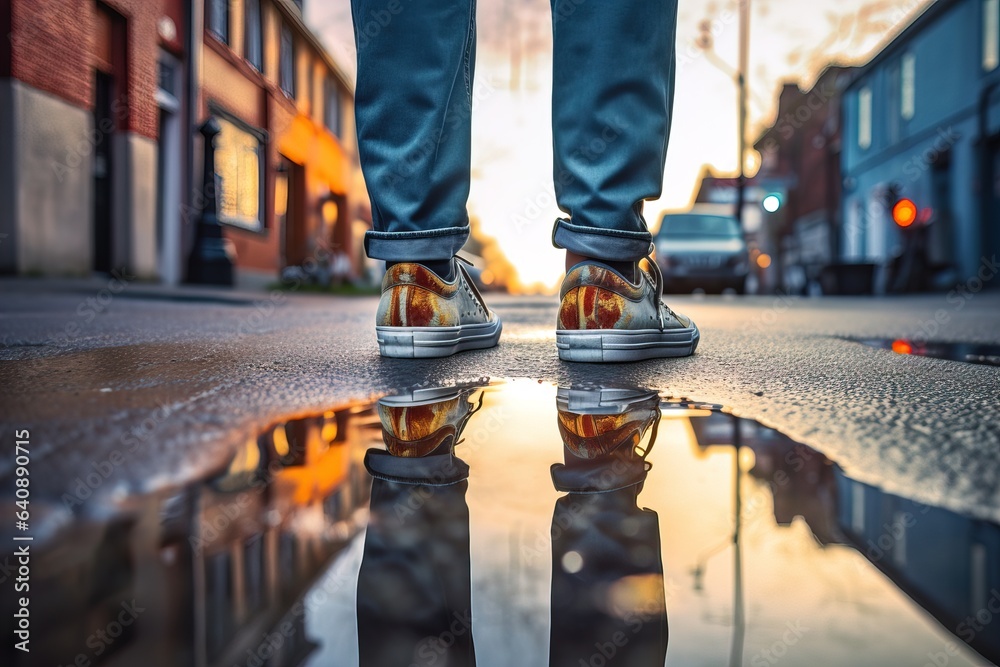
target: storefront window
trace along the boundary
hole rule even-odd
[[[262,142],[259,135],[226,118],[218,118],[222,130],[216,139],[216,172],[218,176],[220,192],[218,198],[220,222],[259,232],[263,229],[261,212]]]

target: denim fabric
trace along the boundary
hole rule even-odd
[[[553,243],[582,255],[612,261],[638,260],[649,252],[651,237],[642,214],[642,201],[660,196],[673,100],[677,1],[673,0],[619,0],[612,2],[585,0],[552,0],[554,41],[553,104],[554,179],[558,205],[568,216],[556,222]]]
[[[466,206],[470,182],[472,88],[475,53],[475,0],[351,0],[359,62],[355,104],[361,164],[372,203],[373,229],[365,235],[368,256],[389,261],[445,260],[461,248],[470,234]],[[677,0],[551,0],[554,42],[553,93],[554,180],[558,206],[567,215],[555,222],[553,244],[580,254],[610,261],[633,261],[648,254],[651,238],[642,214],[642,201],[660,196],[673,96]]]

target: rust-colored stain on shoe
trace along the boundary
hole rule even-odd
[[[568,274],[563,284],[563,295],[570,290],[578,286],[589,286],[601,288],[618,294],[627,299],[638,301],[643,297],[643,287],[642,282],[636,285],[628,282],[612,271],[603,267],[589,264],[577,267]]]
[[[592,459],[605,456],[626,442],[637,445],[645,424],[646,413],[642,412],[641,419],[634,414],[599,415],[578,414],[566,411],[558,411],[558,426],[565,445],[575,456],[585,459]]]
[[[388,307],[383,310],[378,324],[390,326],[453,326],[459,324],[455,317],[455,307],[443,307],[443,301],[455,295],[458,289],[458,282],[447,283],[428,269],[418,264],[404,263],[395,265],[388,270],[383,280],[383,292],[388,295]]]
[[[644,283],[632,284],[609,269],[594,265],[582,265],[572,270],[563,281],[558,324],[560,328],[570,330],[622,329],[628,328],[635,314],[636,303],[642,301],[644,294]]]
[[[568,292],[563,296],[561,301],[558,319],[558,326],[562,329],[579,329],[579,310],[577,301],[579,292],[579,288],[574,288]]]
[[[384,430],[384,438],[391,455],[410,458],[426,456],[438,448],[447,437],[456,434],[453,415],[459,408],[457,399],[427,405],[402,407],[378,405],[378,414]]]
[[[623,314],[626,310],[625,298],[618,294],[593,286],[587,285],[578,287],[566,293],[561,302],[559,318],[560,327],[564,329],[607,329],[620,328]]]
[[[413,263],[401,263],[393,266],[387,271],[383,279],[382,290],[385,291],[396,285],[410,285],[427,289],[445,298],[453,296],[458,291],[458,282],[450,283],[446,282],[434,273],[422,265]]]

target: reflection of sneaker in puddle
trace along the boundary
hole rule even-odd
[[[436,485],[453,483],[468,477],[468,466],[454,455],[454,449],[461,441],[461,434],[470,419],[482,406],[484,394],[480,393],[475,403],[469,401],[478,388],[451,388],[447,389],[415,390],[406,394],[383,398],[378,402],[377,407],[387,451],[372,449],[366,455],[365,464],[371,474],[378,478],[409,483]]]
[[[560,389],[557,395],[558,425],[564,444],[564,464],[552,465],[552,477],[556,490],[567,493],[556,501],[552,522],[552,577],[549,666],[564,667],[591,664],[596,649],[604,652],[608,664],[635,665],[663,665],[665,660],[668,636],[658,518],[655,512],[638,507],[637,499],[651,464],[645,460],[655,441],[660,414],[658,393],[644,390],[603,388],[590,390]],[[603,644],[594,638],[624,638],[613,646],[614,654],[602,650]],[[648,433],[648,445],[641,447]]]
[[[565,464],[555,464],[551,470],[556,489],[576,493],[599,493],[642,483],[650,466],[645,460],[654,443],[660,418],[659,397],[656,392],[637,389],[600,388],[596,389],[568,389],[560,388],[557,395],[558,427],[565,446]],[[649,442],[643,449],[641,442],[647,431],[651,431]]]
[[[466,500],[468,466],[453,455],[465,425],[482,404],[482,392],[472,404],[476,388],[423,389],[379,400],[377,408],[387,449],[368,449],[364,463],[372,475],[371,510],[357,586],[358,649],[360,665],[411,665],[415,656],[432,656],[417,663],[472,667],[476,664],[472,631],[469,512]]]

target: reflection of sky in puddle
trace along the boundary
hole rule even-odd
[[[668,665],[728,665],[734,644],[741,664],[922,665],[945,655],[950,666],[987,664],[967,648],[954,649],[960,635],[995,660],[1000,653],[994,616],[978,632],[963,619],[1000,601],[1000,529],[995,525],[919,504],[853,481],[823,455],[749,420],[738,420],[709,406],[661,402],[655,445],[646,460],[652,464],[636,504],[601,505],[606,496],[557,492],[551,465],[564,462],[565,428],[560,432],[555,387],[525,379],[451,395],[475,404],[483,391],[483,408],[468,418],[455,454],[469,465],[468,490],[450,485],[425,497],[405,491],[393,498],[376,479],[367,546],[356,530],[368,506],[368,477],[359,463],[367,448],[384,449],[377,411],[362,404],[278,424],[240,450],[226,474],[164,498],[137,499],[116,520],[72,526],[41,554],[33,574],[33,615],[46,644],[32,657],[68,661],[83,653],[96,665],[239,665],[262,664],[282,666],[358,664],[359,641],[358,587],[364,592],[361,641],[389,641],[412,624],[414,637],[427,636],[435,608],[464,619],[461,596],[470,597],[478,665],[579,664],[549,658],[551,631],[567,651],[578,638],[599,653],[616,619],[654,626],[664,595],[669,626]],[[133,598],[150,611],[98,657],[87,637],[113,620],[112,611]],[[433,585],[413,586],[428,548],[440,549],[449,567],[431,569]],[[606,664],[636,665],[637,639]],[[572,398],[560,405],[564,427],[567,413],[588,415]],[[576,510],[573,498],[603,509],[599,515]],[[646,552],[659,542],[663,570]],[[739,548],[733,545],[734,516],[739,516]],[[4,665],[37,664],[13,655]],[[585,591],[565,587],[575,581],[591,581]],[[647,446],[655,416],[642,426]],[[600,565],[612,553],[625,554],[621,561]],[[591,538],[603,519],[602,540]]]

